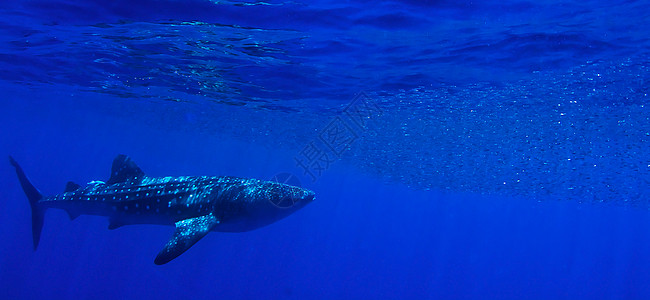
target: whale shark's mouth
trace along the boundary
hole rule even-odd
[[[306,196],[305,197],[304,199],[309,202],[311,202],[315,200],[316,199],[315,195],[316,194],[312,192],[310,193]]]

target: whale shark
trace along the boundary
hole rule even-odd
[[[46,209],[53,208],[66,210],[71,220],[83,214],[104,216],[108,217],[110,230],[126,225],[145,224],[176,225],[171,238],[155,258],[154,263],[160,265],[167,263],[182,254],[211,231],[226,232],[244,232],[268,225],[291,214],[314,200],[315,192],[306,189],[277,182],[227,176],[213,176],[149,177],[126,155],[120,154],[113,160],[110,177],[107,181],[92,181],[84,186],[72,182],[68,182],[63,193],[45,197],[31,183],[20,166],[13,157],[9,156],[9,161],[16,171],[20,183],[29,201],[32,217],[32,232],[34,251],[38,247]]]

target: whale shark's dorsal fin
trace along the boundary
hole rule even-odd
[[[220,222],[212,213],[207,215],[186,219],[176,222],[176,228],[172,237],[156,257],[154,261],[155,264],[160,265],[167,263],[180,255],[186,251],[214,228]]]
[[[71,192],[75,191],[80,188],[80,185],[75,183],[71,181],[70,181],[68,182],[67,183],[64,192]]]
[[[142,177],[146,174],[126,155],[120,154],[115,158],[113,162],[111,171],[111,175],[109,179],[105,184],[113,184],[127,181],[133,179],[137,179]]]

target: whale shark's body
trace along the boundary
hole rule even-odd
[[[169,177],[155,178],[146,176],[136,164],[124,155],[118,155],[113,162],[110,179],[106,182],[94,181],[83,187],[71,182],[67,185],[64,193],[44,198],[27,178],[22,169],[14,159],[10,157],[10,162],[15,168],[20,182],[30,202],[32,209],[32,224],[34,248],[38,247],[44,212],[48,208],[66,209],[72,220],[81,214],[108,216],[109,220],[109,229],[131,224],[175,224],[176,229],[172,237],[155,259],[155,264],[165,264],[184,252],[210,231],[220,231],[237,232],[246,231],[270,224],[294,212],[314,199],[314,192],[297,187],[275,182],[226,176],[214,177]]]

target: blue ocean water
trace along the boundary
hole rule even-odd
[[[107,180],[113,156],[128,153],[149,176],[228,175],[268,179],[283,173],[295,174],[303,186],[316,192],[317,200],[284,220],[248,233],[211,233],[167,266],[155,266],[152,260],[172,234],[172,226],[134,225],[108,231],[106,218],[85,215],[71,222],[64,211],[48,210],[38,251],[33,251],[29,206],[9,163],[0,169],[1,199],[0,299],[646,299],[650,298],[650,188],[649,42],[650,1],[265,1],[154,0],[110,1],[21,0],[0,2],[0,149],[20,162],[34,184],[46,195],[62,192],[67,181]],[[327,135],[335,129],[345,133],[336,144]]]

